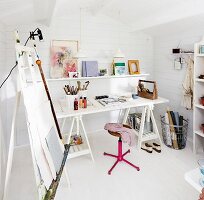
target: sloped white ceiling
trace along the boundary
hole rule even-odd
[[[198,15],[185,18],[167,23],[158,25],[159,26],[153,26],[145,29],[142,31],[152,36],[159,37],[164,35],[167,36],[171,36],[181,34],[187,32],[189,36],[190,35],[196,36],[195,31],[195,30],[199,30],[197,33],[198,36],[202,35],[203,33],[199,31],[204,30],[204,14],[200,14],[202,15]]]
[[[110,0],[107,7],[106,5],[103,10],[102,8],[102,12],[107,15],[116,19],[119,19],[119,10],[120,12],[120,20],[124,23],[129,24],[132,28],[132,30],[139,30],[167,23],[197,15],[203,13],[204,13],[204,0],[127,0],[129,1],[121,0]]]
[[[0,21],[4,23],[5,24],[16,23],[16,22],[18,23],[29,18],[30,21],[31,19],[31,15],[33,20],[33,1],[31,0],[0,0]]]
[[[0,21],[5,24],[8,25],[23,24],[36,21],[36,22],[40,22],[46,25],[49,25],[56,4],[56,0],[0,0]]]
[[[61,17],[72,16],[74,12],[74,14],[79,13],[79,8],[81,7],[88,10],[91,14],[95,15],[102,14],[126,24],[130,26],[133,31],[148,29],[151,27],[155,27],[174,22],[185,19],[188,19],[195,16],[204,14],[204,0],[127,0],[66,0],[0,0],[0,21],[6,24],[24,23],[36,21],[40,22],[43,24],[49,25],[52,17]]]
[[[18,12],[22,10],[23,9],[29,8],[32,7],[32,0],[0,0],[0,17],[8,16],[9,15],[15,12]]]

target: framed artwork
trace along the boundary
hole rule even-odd
[[[53,40],[51,44],[51,65],[50,74],[51,78],[55,78],[70,77],[71,74],[73,74],[73,72],[77,73],[77,59],[74,58],[74,55],[77,53],[78,49],[78,41],[72,40]]]
[[[139,60],[128,60],[128,64],[129,74],[132,75],[136,74],[140,74]]]

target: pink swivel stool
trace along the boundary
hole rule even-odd
[[[116,162],[114,164],[108,172],[108,173],[110,176],[112,171],[118,163],[123,161],[133,167],[138,171],[140,171],[140,168],[139,167],[134,165],[125,159],[124,158],[126,154],[130,153],[130,149],[126,152],[123,154],[122,151],[122,145],[121,134],[117,132],[113,132],[108,130],[108,131],[111,135],[119,138],[118,143],[118,155],[115,155],[104,152],[104,155],[107,156],[113,157],[116,158]],[[123,127],[130,128],[131,130],[131,127],[127,125],[124,125],[123,123]]]

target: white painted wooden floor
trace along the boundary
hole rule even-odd
[[[154,152],[153,154],[149,154],[143,151],[138,152],[135,148],[131,148],[131,153],[126,158],[141,168],[141,171],[139,172],[127,165],[122,163],[116,167],[111,176],[106,173],[115,160],[112,158],[103,156],[104,151],[112,153],[117,153],[117,138],[111,136],[104,131],[98,133],[90,134],[90,140],[95,159],[95,163],[92,162],[89,156],[85,156],[69,160],[69,172],[72,185],[71,190],[67,189],[66,180],[62,179],[56,198],[58,200],[131,200],[145,200],[149,199],[154,200],[197,200],[199,195],[184,179],[184,173],[196,167],[196,162],[198,157],[194,156],[191,149],[191,145],[187,145],[186,149],[179,151],[173,150],[163,146],[163,150],[161,154]],[[14,166],[11,177],[9,200],[36,200],[37,196],[35,188],[35,182],[32,169],[31,157],[29,148],[23,148],[15,151]],[[128,149],[128,147],[125,143],[124,147],[124,151]]]

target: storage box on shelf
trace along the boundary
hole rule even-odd
[[[193,146],[194,153],[195,153],[200,149],[202,148],[202,151],[204,148],[204,133],[202,128],[202,124],[204,124],[204,105],[202,105],[201,98],[202,97],[204,96],[204,79],[199,78],[200,75],[204,75],[204,54],[203,50],[204,46],[204,40],[200,42],[195,44],[194,47],[194,53],[195,51],[194,58],[194,102],[193,127],[194,127],[193,140],[194,145]]]

